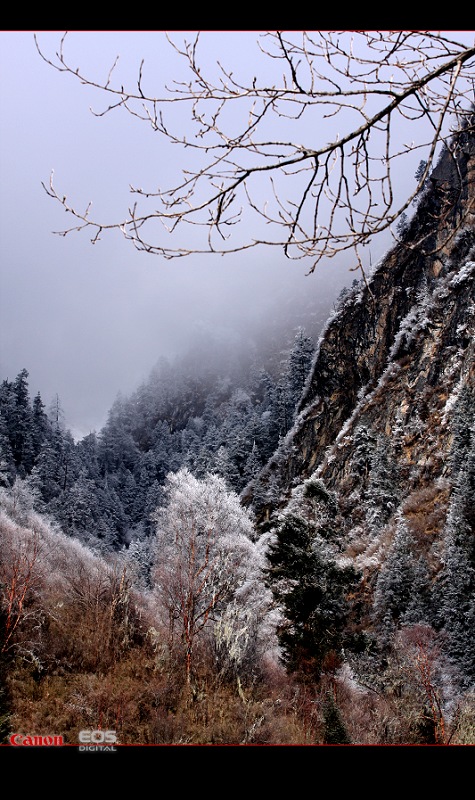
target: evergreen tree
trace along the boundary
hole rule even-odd
[[[40,488],[43,501],[48,504],[59,495],[62,489],[61,482],[61,478],[59,466],[62,458],[62,436],[53,430],[43,443],[41,450],[37,459],[37,463],[33,471],[36,485]]]
[[[76,480],[61,496],[61,507],[57,513],[65,531],[72,535],[77,535],[80,539],[82,533],[94,533],[99,515],[99,510],[97,500],[97,488],[94,482],[86,476],[85,472],[81,472]]]
[[[109,413],[107,421],[99,436],[98,456],[102,474],[113,473],[123,466],[133,472],[140,457],[140,451],[135,442],[131,433],[126,401],[118,397]]]
[[[345,640],[345,626],[348,610],[346,595],[357,578],[354,568],[338,566],[324,542],[315,535],[309,523],[298,515],[289,513],[282,516],[275,532],[275,540],[270,544],[267,555],[269,566],[267,573],[268,584],[285,618],[279,636],[287,669],[292,672],[297,672],[306,679],[318,680],[329,654],[338,655]]]
[[[453,432],[453,437],[450,455],[450,464],[452,471],[454,483],[456,481],[458,474],[465,462],[468,453],[473,445],[473,432],[475,425],[475,392],[473,388],[467,384],[464,384],[461,389],[454,410],[454,414],[451,427]]]
[[[415,557],[412,539],[404,519],[399,518],[393,540],[378,575],[374,592],[373,611],[376,620],[382,632],[384,642],[388,643],[401,623],[420,623],[425,622],[424,616],[427,612],[428,606],[427,594],[429,589],[429,577],[423,561]]]
[[[160,420],[154,428],[153,441],[152,445],[157,479],[162,483],[165,481],[167,474],[171,471],[176,471],[182,464],[181,452],[178,456],[177,439],[171,434],[169,424],[164,420]],[[190,449],[194,449],[194,445],[190,442]],[[193,433],[196,436],[195,430]]]
[[[15,461],[22,477],[25,477],[31,470],[34,464],[34,452],[32,428],[32,415],[30,403],[28,383],[28,371],[24,368],[18,375],[13,386],[16,402],[16,411],[13,432],[13,439],[12,448]]]
[[[393,455],[392,444],[388,437],[383,434],[377,440],[370,471],[368,486],[365,495],[365,504],[367,521],[370,529],[373,533],[377,533],[387,522],[398,506],[400,499],[400,481],[398,472],[397,461]]]
[[[125,515],[119,495],[106,479],[99,496],[101,511],[100,519],[96,527],[95,533],[101,544],[103,552],[106,552],[119,549],[125,541],[128,528],[126,515]]]
[[[32,442],[35,464],[44,442],[49,432],[50,428],[50,423],[47,415],[45,411],[45,407],[42,401],[40,393],[38,392],[33,401],[32,408]]]
[[[254,441],[252,449],[246,461],[243,474],[243,477],[246,484],[250,482],[254,478],[257,476],[262,467],[262,462],[256,442]]]
[[[196,475],[203,474],[203,470],[205,466],[202,459],[202,442],[196,431],[191,427],[187,427],[180,433],[180,445],[181,455],[180,459],[181,465],[187,468]]]
[[[226,486],[230,489],[236,489],[240,481],[239,473],[233,461],[230,456],[228,448],[223,445],[221,445],[215,455],[214,461],[213,472],[223,478],[226,482]]]
[[[446,638],[448,653],[462,671],[466,685],[472,684],[475,679],[475,640],[473,634],[475,618],[475,545],[474,528],[467,510],[473,513],[473,494],[468,503],[465,493],[467,485],[465,478],[474,466],[469,462],[459,478],[459,485],[455,488],[451,500],[444,533],[443,567],[434,588],[434,605],[438,610],[438,623]]]
[[[376,447],[376,439],[374,435],[366,425],[358,425],[353,434],[353,450],[352,475],[365,483],[370,473]]]
[[[22,369],[13,382],[7,380],[3,381],[0,392],[0,416],[3,420],[2,425],[3,431],[8,438],[8,448],[6,441],[4,446],[7,462],[11,454],[16,473],[23,478],[30,473],[34,465],[35,457],[33,438],[32,410],[30,404],[28,382],[28,373],[27,369]]]
[[[7,487],[12,485],[16,475],[16,471],[5,418],[0,413],[0,487]]]
[[[72,487],[79,474],[79,464],[77,459],[75,442],[70,432],[62,428],[56,419],[44,440],[33,471],[35,483],[40,489],[42,499],[50,512],[60,509],[65,499],[60,496]]]
[[[145,499],[141,496],[139,502],[137,501],[140,491],[144,487],[139,487],[135,478],[129,469],[120,472],[120,480],[118,485],[118,489],[122,504],[124,513],[129,520],[131,525],[141,521],[142,514],[142,504]],[[144,491],[148,491],[148,481]]]
[[[298,328],[291,348],[284,359],[280,376],[276,383],[273,394],[273,406],[272,410],[276,423],[279,437],[283,437],[289,431],[295,419],[297,407],[308,377],[313,359],[314,347],[312,340],[307,336],[302,328]]]
[[[77,443],[76,448],[76,452],[79,469],[86,472],[88,477],[96,481],[100,480],[101,472],[99,457],[99,443],[98,438],[95,432],[91,432]]]
[[[341,715],[332,693],[328,692],[325,700],[323,712],[324,716],[324,727],[323,744],[339,744],[346,745],[352,742],[343,722]]]
[[[137,588],[143,591],[150,590],[152,586],[151,572],[153,564],[154,557],[151,537],[145,538],[136,538],[131,541],[129,546],[122,549],[120,554],[122,559],[126,565],[133,578],[134,584]]]
[[[407,625],[426,624],[431,626],[435,621],[435,616],[432,604],[431,577],[427,559],[421,554],[415,561],[413,565],[413,577],[412,592],[407,605],[406,609],[401,616],[401,625]]]
[[[288,389],[289,405],[294,413],[297,406],[308,378],[314,354],[314,347],[312,339],[306,335],[304,329],[299,327],[295,336],[292,348],[289,355],[288,364]]]

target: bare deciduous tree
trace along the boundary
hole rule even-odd
[[[145,65],[142,60],[134,89],[115,81],[116,59],[105,81],[99,82],[68,61],[65,33],[55,57],[49,58],[36,43],[41,57],[51,66],[104,93],[107,102],[99,117],[121,108],[181,149],[179,177],[171,188],[147,189],[131,187],[133,202],[122,219],[110,224],[91,217],[91,205],[81,212],[55,187],[52,179],[45,189],[78,223],[60,234],[87,229],[95,243],[106,230],[117,229],[140,250],[170,258],[201,252],[227,254],[266,245],[281,248],[289,259],[307,259],[311,273],[320,260],[350,249],[356,259],[355,268],[362,268],[362,249],[377,235],[390,228],[410,206],[428,178],[442,147],[456,148],[458,129],[472,123],[474,46],[467,46],[469,34],[416,31],[306,31],[285,33],[280,31],[258,34],[258,47],[264,60],[262,74],[245,82],[219,62],[206,68],[200,33],[180,46],[168,38],[171,47],[187,66],[189,80],[176,82],[159,97],[145,91]],[[418,152],[423,163],[413,188],[400,195],[397,182],[411,152]],[[189,124],[186,133],[175,131],[184,117],[177,106],[186,107]],[[167,115],[179,112],[175,123]],[[189,245],[189,236],[200,236]]]
[[[417,624],[400,630],[396,638],[396,642],[399,654],[402,659],[402,668],[406,674],[408,684],[412,680],[420,694],[424,709],[424,715],[428,723],[432,726],[435,744],[449,744],[456,733],[460,718],[460,710],[459,703],[453,703],[453,696],[450,703],[444,695],[453,693],[449,666],[444,657],[436,634],[431,627],[423,624]],[[447,709],[451,709],[450,716]]]
[[[0,517],[0,611],[3,617],[0,635],[0,654],[5,653],[14,647],[18,630],[28,617],[37,617],[38,608],[31,604],[31,599],[41,586],[42,576],[40,565],[43,546],[39,533],[34,529],[21,528],[1,512]]]

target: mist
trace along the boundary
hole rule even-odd
[[[55,181],[84,206],[93,198],[100,212],[112,218],[127,194],[129,184],[145,179],[152,171],[166,171],[168,154],[163,153],[155,138],[136,128],[128,115],[97,118],[90,113],[92,93],[46,65],[36,50],[32,31],[0,32],[1,174],[0,211],[0,379],[13,380],[23,367],[28,370],[31,397],[39,391],[46,406],[58,395],[67,425],[76,439],[101,428],[117,395],[132,393],[147,376],[162,355],[171,358],[187,350],[199,331],[207,330],[217,336],[257,337],[266,324],[293,319],[292,324],[300,325],[299,308],[310,302],[329,311],[342,286],[349,286],[355,276],[344,260],[320,266],[313,275],[307,277],[308,263],[288,261],[278,249],[218,257],[198,255],[169,261],[137,251],[117,233],[106,234],[93,246],[86,233],[58,236],[52,232],[70,224],[63,211],[47,194],[42,185],[54,169]],[[110,67],[116,49],[126,52],[126,66],[136,68],[143,54],[155,46],[153,32],[72,32],[71,37],[83,64],[91,64],[90,72]],[[61,33],[41,32],[37,38],[52,50],[59,45]]]

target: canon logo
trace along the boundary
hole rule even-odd
[[[11,745],[16,746],[62,746],[64,743],[62,735],[25,735],[16,733],[11,735],[9,740]]]

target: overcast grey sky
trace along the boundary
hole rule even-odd
[[[305,275],[308,264],[287,261],[277,249],[215,259],[209,256],[167,261],[137,251],[117,233],[107,235],[93,247],[87,234],[56,236],[51,232],[70,226],[63,209],[47,195],[42,185],[54,170],[56,188],[84,208],[91,199],[100,216],[116,221],[123,215],[130,184],[164,183],[181,152],[167,150],[161,139],[126,114],[114,113],[97,119],[89,110],[105,108],[98,93],[45,64],[36,50],[33,31],[1,31],[0,40],[0,379],[13,379],[23,367],[28,370],[31,397],[39,390],[46,406],[59,394],[67,425],[77,437],[100,428],[118,393],[129,394],[145,379],[160,356],[182,351],[199,326],[245,329],[247,322],[264,314],[274,294],[286,298],[296,289],[314,293],[317,301],[324,282],[333,281],[336,292],[355,277],[345,265],[330,264],[308,279]],[[178,76],[163,32],[75,31],[67,35],[72,61],[104,81],[117,54],[124,79],[134,81],[143,57],[148,84],[159,92],[165,81]],[[257,51],[255,32],[208,31],[202,51],[210,63],[218,55],[251,73]],[[37,34],[42,50],[49,56],[59,47],[61,32],[44,31]]]
[[[186,346],[197,326],[231,326],[259,316],[274,291],[285,295],[305,279],[305,265],[290,263],[278,252],[215,259],[206,257],[166,261],[137,251],[118,234],[112,234],[93,246],[87,235],[54,236],[52,232],[66,226],[64,212],[43,190],[53,169],[56,183],[80,204],[91,200],[101,209],[122,214],[129,184],[144,182],[156,170],[166,171],[166,161],[155,137],[124,114],[97,119],[88,110],[92,104],[100,105],[97,95],[44,63],[36,50],[32,31],[4,31],[0,33],[0,379],[13,379],[24,366],[28,370],[31,397],[39,390],[47,407],[57,393],[65,413],[66,424],[78,437],[101,427],[118,393],[129,394],[145,379],[160,356],[176,353]],[[142,56],[162,84],[168,59],[163,34],[148,32],[105,32],[73,32],[69,35],[74,56],[95,75],[104,76],[118,53],[125,72],[135,78]],[[38,32],[39,43],[50,55],[59,46],[61,32]],[[255,34],[234,34],[242,58]],[[336,283],[352,282],[339,277]]]

